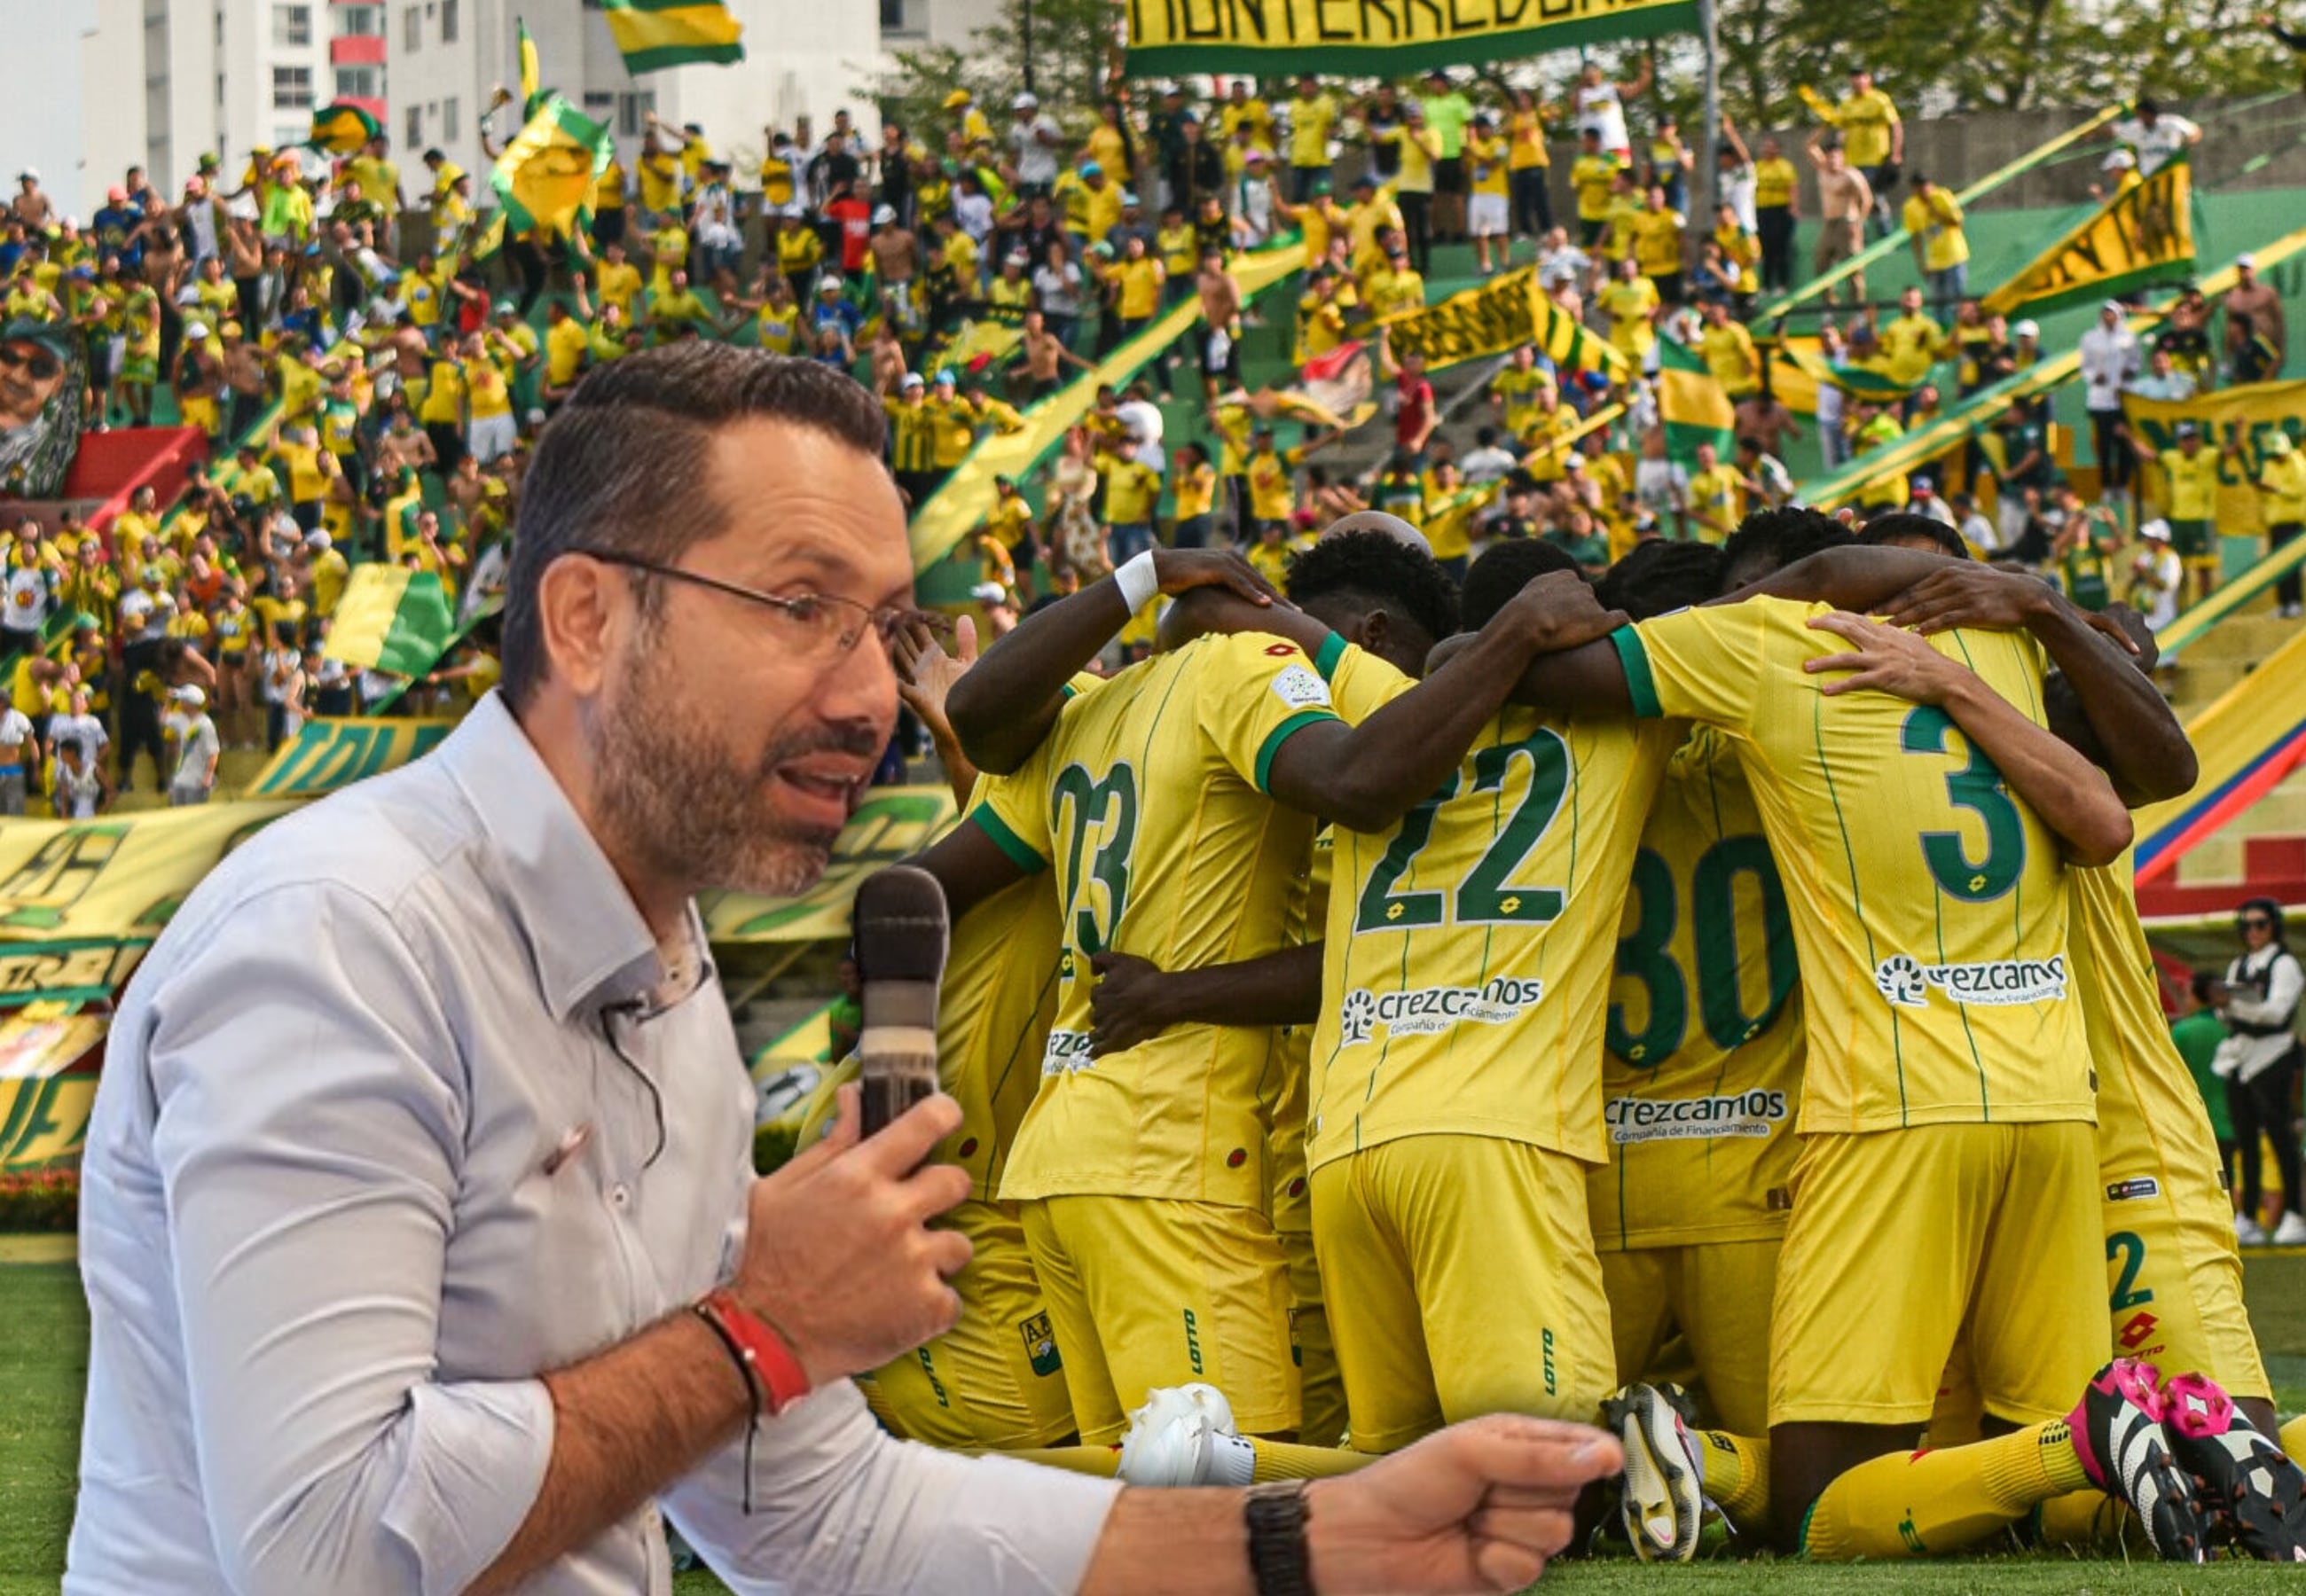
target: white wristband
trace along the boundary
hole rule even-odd
[[[1130,613],[1133,615],[1159,592],[1160,585],[1155,567],[1155,553],[1149,550],[1131,558],[1115,571],[1114,577],[1118,590]]]

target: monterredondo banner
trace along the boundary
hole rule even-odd
[[[1651,37],[1695,27],[1696,0],[1127,0],[1128,71],[1134,75],[1213,72],[1276,75],[1311,72],[1388,77],[1436,66],[1516,58],[1596,42]]]
[[[2199,429],[2205,450],[2220,456],[2215,525],[2223,535],[2256,535],[2265,530],[2262,499],[2250,474],[2263,468],[2268,439],[2277,431],[2287,436],[2294,446],[2306,436],[2306,380],[2242,385],[2172,402],[2126,396],[2122,404],[2131,432],[2157,451],[2175,448],[2178,424],[2191,421]],[[2149,467],[2143,491],[2148,499],[2167,505],[2157,467]],[[2239,446],[2239,456],[2223,454],[2229,442]]]

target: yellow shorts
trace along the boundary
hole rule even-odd
[[[2111,1170],[2100,1172],[2106,1285],[2114,1354],[2150,1361],[2165,1375],[2196,1370],[2209,1377],[2233,1395],[2271,1399],[2271,1388],[2243,1299],[2242,1267],[2235,1243],[2230,1202],[2215,1170],[2169,1172],[2126,1176]]]
[[[182,401],[180,410],[180,424],[199,429],[213,437],[220,424],[218,401],[206,397],[187,397]]]
[[[1826,1134],[1806,1137],[1793,1172],[1792,1204],[1773,1302],[1769,1420],[1772,1425],[1804,1421],[1921,1425],[1929,1419],[1956,1340],[1970,1344],[1984,1411],[2019,1424],[2063,1417],[2106,1357],[2105,1327],[2097,1309],[2105,1246],[2097,1204],[2095,1127],[2084,1122],[2012,1124],[1957,1123],[1862,1134]]]
[[[1293,1359],[1299,1370],[1302,1393],[1299,1439],[1311,1446],[1344,1445],[1348,1429],[1343,1384],[1328,1322],[1320,1271],[1311,1232],[1285,1230],[1277,1233],[1286,1262],[1290,1294],[1289,1324]]]
[[[1429,1134],[1394,1139],[1326,1164],[1312,1174],[1314,1233],[1356,1450],[1393,1451],[1448,1423],[1501,1411],[1590,1421],[1614,1384],[1610,1318],[1586,1208],[1586,1166],[1566,1155],[1516,1141],[1468,1135]]]
[[[1300,1421],[1300,1382],[1290,1348],[1288,1274],[1280,1242],[1261,1210],[1190,1201],[1083,1195],[1038,1199],[1020,1205],[1026,1236],[1063,1355],[1080,1442],[1089,1446],[1116,1443],[1127,1430],[1127,1410],[1143,1404],[1150,1389],[1205,1381],[1225,1393],[1243,1436],[1294,1433]]]
[[[1601,1252],[1599,1259],[1613,1332],[1618,1384],[1674,1378],[1662,1357],[1673,1328],[1680,1327],[1704,1399],[1700,1405],[1714,1426],[1742,1436],[1758,1437],[1766,1433],[1771,1314],[1781,1241],[1772,1239]]]
[[[876,1414],[894,1434],[950,1448],[1009,1449],[1048,1446],[1073,1433],[1074,1420],[1059,1347],[1013,1206],[969,1199],[939,1222],[969,1236],[975,1249],[969,1264],[952,1283],[963,1303],[963,1317],[956,1327],[860,1381]]]

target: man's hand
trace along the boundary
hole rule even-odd
[[[841,1088],[836,1124],[824,1139],[751,1187],[746,1249],[731,1284],[738,1298],[786,1336],[815,1387],[878,1367],[952,1327],[960,1319],[961,1302],[948,1283],[970,1259],[971,1244],[957,1232],[928,1229],[927,1222],[968,1197],[969,1176],[956,1166],[924,1163],[935,1146],[962,1122],[959,1105],[941,1093],[917,1105],[869,1139],[860,1139],[859,1095],[854,1085]]]
[[[1176,1021],[1166,1006],[1166,984],[1164,973],[1149,961],[1132,955],[1105,952],[1091,956],[1090,966],[1098,978],[1091,993],[1092,1024],[1090,1050],[1092,1058],[1125,1051],[1151,1039]]]
[[[1243,557],[1228,550],[1157,549],[1154,550],[1155,572],[1162,593],[1173,596],[1200,586],[1221,586],[1256,604],[1269,605],[1281,596]]]
[[[1547,653],[1575,648],[1606,636],[1631,621],[1625,610],[1602,609],[1591,585],[1574,571],[1550,571],[1531,581],[1489,624],[1525,629],[1534,640],[1535,653]]]
[[[952,684],[975,663],[978,652],[974,619],[964,615],[954,623],[954,649],[950,654],[942,646],[926,619],[910,619],[893,639],[891,651],[899,682],[900,696],[942,745],[952,738],[944,710],[945,697]]]
[[[1914,628],[1926,635],[1960,627],[2009,630],[2025,629],[2042,610],[2056,602],[2056,592],[2038,577],[2003,571],[1976,562],[1948,561],[1879,608],[1891,626]]]
[[[1837,634],[1853,644],[1856,652],[1818,657],[1805,661],[1804,670],[1812,674],[1836,671],[1854,672],[1844,679],[1821,685],[1821,692],[1830,696],[1864,690],[1876,690],[1918,704],[1941,704],[1969,672],[1966,667],[1938,653],[1917,634],[1837,610],[1815,617],[1807,623],[1811,628]]]
[[[1313,1586],[1331,1596],[1367,1592],[1516,1592],[1533,1583],[1571,1538],[1574,1506],[1583,1488],[1623,1469],[1619,1445],[1595,1429],[1563,1422],[1502,1413],[1456,1424],[1354,1474],[1318,1481],[1309,1490],[1308,1537]]]

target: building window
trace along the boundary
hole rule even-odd
[[[278,47],[300,47],[311,45],[312,38],[312,11],[309,4],[276,4],[273,8],[273,44]]]
[[[458,38],[459,0],[440,0],[440,37],[444,43],[454,43]]]
[[[380,73],[377,67],[366,65],[337,67],[334,72],[335,94],[337,98],[374,99],[380,98]]]
[[[303,66],[277,66],[272,69],[273,106],[278,109],[310,108],[314,103],[312,68]]]
[[[613,91],[586,90],[583,97],[583,107],[586,115],[596,122],[608,123],[615,116],[617,97]]]
[[[444,141],[452,141],[460,137],[459,99],[450,96],[441,102],[441,136]]]
[[[655,109],[656,99],[653,90],[622,93],[618,97],[618,120],[619,134],[628,137],[639,137],[645,130],[647,115]]]
[[[420,50],[423,38],[422,15],[421,8],[412,4],[404,15],[404,50],[413,55]]]
[[[383,7],[372,4],[346,4],[331,6],[332,37],[382,37],[385,31]]]
[[[405,119],[404,143],[406,148],[415,150],[424,144],[423,110],[421,106],[412,104],[406,107]]]

